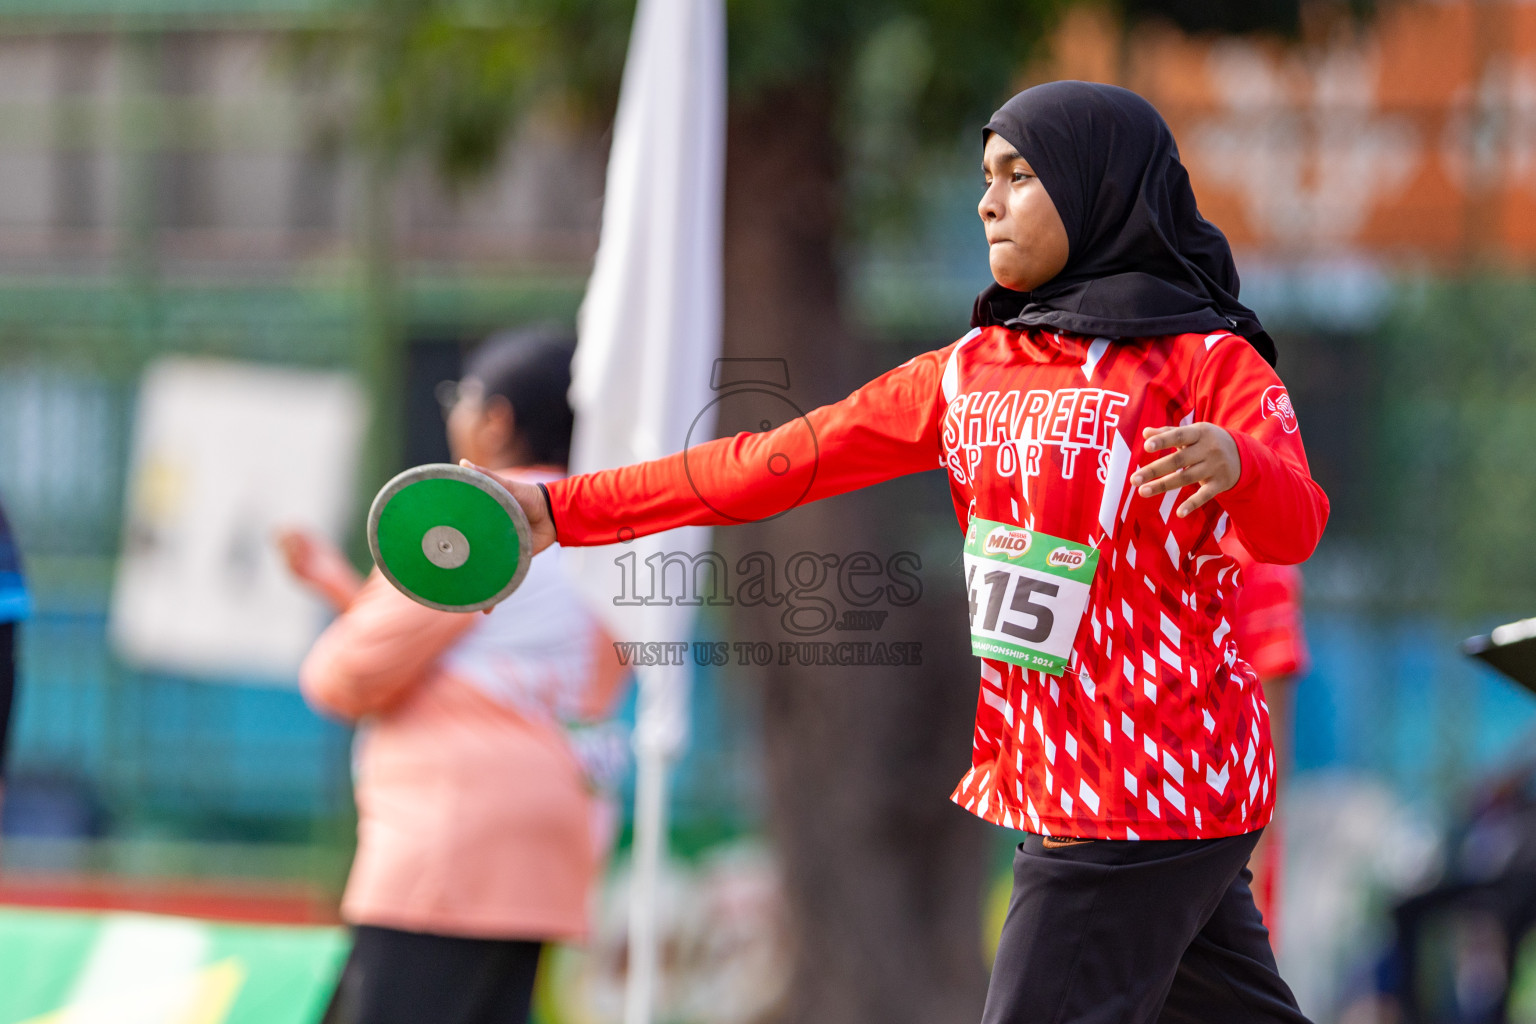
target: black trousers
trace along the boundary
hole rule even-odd
[[[1265,927],[1253,901],[1246,864],[1260,833],[1229,838],[1181,841],[1090,841],[1064,846],[1031,834],[1019,847],[1014,861],[1014,887],[989,988],[982,1024],[1308,1024],[1288,987],[1279,977]]]
[[[356,926],[352,950],[323,1024],[527,1024],[542,944],[536,941],[479,939],[434,935],[370,926]]]

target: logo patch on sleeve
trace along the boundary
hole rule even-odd
[[[1276,384],[1270,387],[1264,392],[1261,401],[1262,414],[1265,418],[1276,417],[1285,433],[1295,433],[1298,428],[1297,418],[1289,395],[1284,386]]]

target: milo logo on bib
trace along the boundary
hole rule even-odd
[[[988,533],[983,543],[983,550],[986,555],[1016,558],[1023,556],[1030,550],[1033,540],[1032,532],[1025,529],[1006,526],[997,526]]]
[[[1083,549],[1064,547],[1056,548],[1049,553],[1046,560],[1046,565],[1053,568],[1077,569],[1086,564],[1087,557]]]
[[[1088,545],[1009,524],[972,518],[963,553],[973,653],[980,657],[1001,660],[1055,676],[1065,671],[1086,607],[1100,552]]]

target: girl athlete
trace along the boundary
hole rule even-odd
[[[1244,866],[1274,807],[1275,767],[1263,690],[1232,639],[1228,612],[1240,573],[1218,543],[1233,530],[1259,561],[1295,564],[1313,552],[1327,518],[1327,499],[1310,475],[1289,396],[1272,369],[1275,347],[1252,312],[1237,301],[1238,279],[1224,235],[1201,217],[1169,129],[1149,103],[1122,88],[1061,81],[1023,91],[998,111],[983,132],[986,189],[979,205],[996,283],[977,299],[971,332],[953,344],[910,360],[836,403],[776,429],[716,440],[668,458],[535,486],[505,480],[531,518],[536,546],[605,544],[687,524],[730,524],[938,465],[946,472],[964,541],[973,648],[983,659],[972,765],[952,799],[990,822],[1029,833],[1015,857],[1015,884],[984,1011],[985,1024],[1304,1021],[1275,963]]]

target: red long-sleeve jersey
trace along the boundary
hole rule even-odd
[[[1229,836],[1262,827],[1272,813],[1274,763],[1262,690],[1232,640],[1227,610],[1237,584],[1237,567],[1218,544],[1234,528],[1255,557],[1273,563],[1298,563],[1312,553],[1327,519],[1327,497],[1310,477],[1291,400],[1277,376],[1246,341],[1231,334],[1182,335],[1120,341],[990,327],[908,361],[839,401],[769,431],[723,438],[664,459],[553,482],[548,489],[558,537],[563,545],[604,544],[683,525],[738,523],[936,465],[945,469],[962,530],[974,515],[1097,547],[1099,562],[1066,670],[1059,677],[984,657],[971,768],[952,798],[989,822],[1056,836],[1157,839]],[[1142,499],[1128,481],[1136,468],[1161,456],[1144,451],[1142,428],[1213,422],[1231,432],[1243,463],[1238,484],[1185,519],[1171,513],[1190,490]]]

